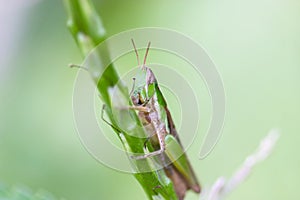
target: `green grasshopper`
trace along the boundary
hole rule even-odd
[[[158,156],[164,166],[164,170],[173,183],[176,192],[179,199],[183,199],[187,190],[192,189],[195,193],[200,193],[201,188],[181,144],[172,117],[154,74],[150,68],[146,66],[146,60],[150,46],[150,41],[149,43],[144,58],[144,62],[140,66],[139,57],[134,41],[132,39],[132,42],[136,55],[138,61],[138,65],[141,69],[138,74],[138,76],[134,78],[134,82],[132,90],[130,93],[132,104],[129,108],[137,111],[139,119],[144,127],[148,137],[145,143],[145,148],[148,141],[155,151],[150,151],[151,148],[148,148],[149,152],[143,155],[135,156],[130,157],[133,159],[145,159],[154,156]]]

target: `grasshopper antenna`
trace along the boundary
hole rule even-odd
[[[86,71],[88,71],[88,69],[86,67],[74,64],[69,64],[69,67],[72,68],[77,68],[82,69]]]
[[[136,78],[133,78],[133,84],[130,94],[131,97],[134,91]]]
[[[131,39],[133,45],[136,55],[138,66],[140,66],[139,56],[137,51],[136,46],[133,39]]]
[[[148,44],[144,58],[143,67],[145,66],[148,53],[150,48],[151,42],[148,43]]]

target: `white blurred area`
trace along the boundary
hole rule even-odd
[[[42,0],[9,0],[11,1],[0,0],[0,42],[1,40],[0,47],[0,82],[2,82],[9,77],[9,72],[11,71],[14,54],[17,51],[20,40],[20,37],[24,31],[26,18],[26,15],[32,6],[36,5],[36,4]]]

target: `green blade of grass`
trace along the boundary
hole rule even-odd
[[[84,57],[88,56],[91,50],[95,48],[100,43],[106,39],[106,32],[104,28],[100,17],[97,13],[90,0],[63,0],[67,11],[68,17],[67,25],[81,52]],[[135,173],[134,175],[143,188],[149,199],[153,199],[158,195],[166,199],[178,199],[173,188],[173,184],[165,174],[164,170],[160,170],[151,172],[144,172],[141,170],[146,168],[151,169],[151,166],[145,166],[148,162],[136,162],[136,169],[142,171],[141,173]],[[102,100],[107,106],[106,113],[108,117],[115,127],[119,127],[115,122],[112,112],[112,107],[111,102],[113,102],[109,94],[109,88],[116,87],[123,93],[127,93],[128,97],[128,91],[126,87],[118,83],[119,77],[112,64],[105,69],[99,69],[99,71],[104,71],[101,77],[92,77],[94,80]],[[122,133],[126,140],[121,140],[124,147],[127,145],[132,153],[139,153],[143,152],[144,141],[142,138],[134,137],[126,133]],[[109,58],[109,51],[105,52],[98,52],[95,58],[100,63]],[[120,138],[119,132],[114,129],[118,137]],[[136,116],[136,124],[140,123]],[[128,102],[128,99],[124,100]]]

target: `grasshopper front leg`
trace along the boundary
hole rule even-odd
[[[104,103],[101,110],[101,118],[103,121],[114,129],[118,131],[120,134],[122,131],[120,129],[108,121],[104,118],[104,112],[106,108],[106,106]]]

